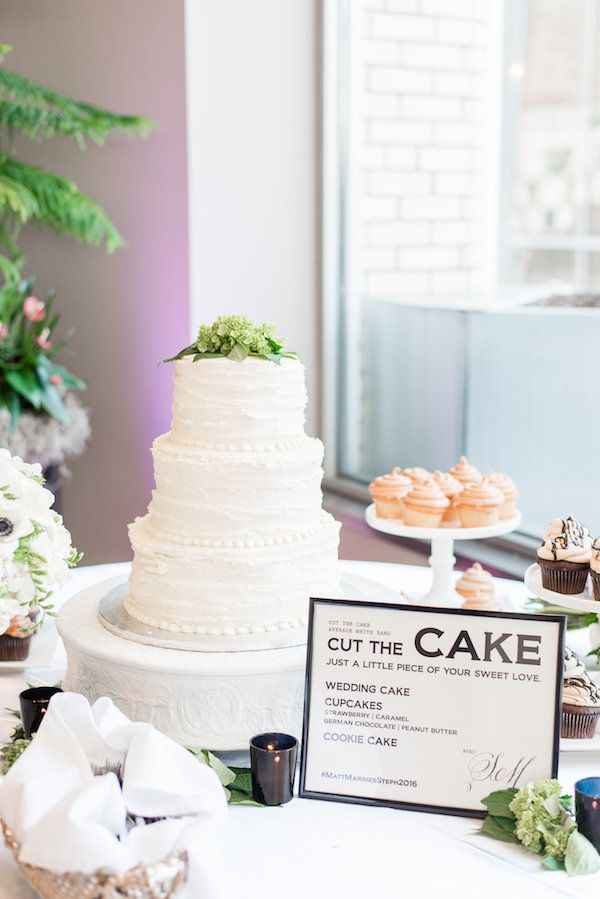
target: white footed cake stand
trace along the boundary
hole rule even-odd
[[[428,593],[413,600],[419,603],[440,606],[451,606],[459,603],[459,598],[454,588],[454,567],[456,560],[454,553],[454,540],[476,540],[489,538],[506,534],[516,529],[521,521],[521,514],[517,513],[513,518],[500,521],[494,525],[476,528],[448,527],[432,528],[408,526],[397,520],[377,517],[375,503],[366,508],[366,522],[376,530],[394,536],[425,540],[431,543],[431,554],[428,560],[432,573],[432,582]]]
[[[577,594],[565,594],[552,591],[543,587],[540,567],[536,562],[526,570],[524,580],[526,587],[537,597],[553,604],[568,609],[583,612],[593,612],[600,615],[600,603],[594,599],[589,579],[584,592]]]

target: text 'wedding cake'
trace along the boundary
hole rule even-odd
[[[125,607],[131,616],[152,627],[188,634],[222,636],[280,634],[306,625],[309,596],[339,596],[337,553],[340,525],[322,509],[322,443],[304,434],[304,412],[307,400],[302,362],[292,353],[285,353],[269,325],[254,326],[244,317],[227,317],[201,329],[197,342],[176,357],[172,431],[157,438],[152,448],[156,485],[147,514],[129,526],[134,557]]]

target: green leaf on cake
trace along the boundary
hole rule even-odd
[[[195,343],[188,346],[183,349],[175,355],[169,358],[162,360],[160,364],[179,360],[183,358],[188,355],[197,354],[197,347]]]
[[[240,343],[236,343],[228,354],[227,358],[233,361],[241,362],[245,360],[249,354],[249,349]]]

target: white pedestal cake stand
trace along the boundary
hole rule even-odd
[[[119,637],[117,628],[109,629],[99,615],[99,607],[103,599],[127,580],[127,573],[82,590],[63,606],[58,619],[58,627],[69,660],[64,689],[82,693],[90,702],[107,695],[132,720],[149,722],[183,745],[222,751],[247,750],[249,739],[256,733],[276,730],[301,737],[306,643],[285,647],[239,651],[204,651],[140,642],[141,635],[124,631]],[[402,602],[396,592],[365,578],[344,572],[342,564],[342,591],[346,597],[371,601]]]
[[[576,611],[585,612],[593,612],[600,615],[600,602],[594,600],[590,585],[589,578],[584,592],[579,594],[565,594],[554,592],[543,587],[540,567],[536,562],[526,570],[524,580],[526,587],[531,591],[533,595],[557,606]]]
[[[459,605],[459,598],[454,588],[454,566],[456,562],[453,545],[455,540],[474,540],[485,539],[506,534],[516,529],[522,520],[520,512],[513,518],[501,521],[494,525],[476,528],[429,528],[408,526],[396,520],[377,517],[375,505],[371,504],[366,510],[366,521],[374,529],[390,535],[430,541],[431,545],[431,554],[428,560],[432,573],[432,582],[428,593],[413,600],[419,603],[437,606]]]

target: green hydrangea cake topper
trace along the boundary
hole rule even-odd
[[[257,325],[251,321],[247,315],[219,316],[211,325],[201,325],[196,340],[174,356],[162,361],[167,362],[175,361],[191,354],[194,362],[202,359],[223,357],[236,362],[243,362],[249,355],[267,360],[280,365],[282,358],[300,359],[297,353],[284,350],[284,340],[275,336],[276,330],[273,324],[266,322]]]

